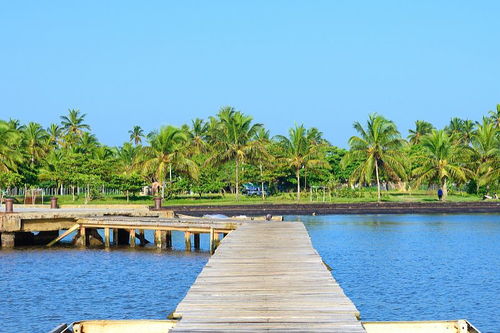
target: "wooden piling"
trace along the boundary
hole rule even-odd
[[[191,251],[191,232],[186,231],[184,234],[185,242],[185,250],[187,251]]]
[[[116,246],[118,245],[118,230],[117,228],[113,228],[113,245]]]
[[[194,233],[194,248],[196,249],[200,249],[200,234],[198,233]]]
[[[165,235],[166,243],[166,247],[171,248],[173,247],[172,238],[172,231],[168,230],[169,231],[162,231],[162,234]]]
[[[105,229],[104,227],[104,239],[105,247],[110,247],[110,228],[106,227]]]
[[[79,247],[86,247],[87,245],[87,241],[86,228],[84,227],[80,227],[80,238],[81,238],[79,243]]]
[[[146,244],[145,233],[144,229],[140,229],[139,232],[140,247],[141,246],[145,246]]]
[[[136,245],[136,234],[135,229],[130,229],[129,234],[129,239],[130,247],[134,248]]]
[[[209,241],[210,253],[213,254],[215,250],[215,236],[214,229],[212,227],[210,228]]]

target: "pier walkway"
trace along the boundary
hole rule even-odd
[[[177,308],[173,316],[181,319],[171,332],[339,332],[346,333],[365,332],[360,320],[358,311],[334,279],[312,246],[309,236],[303,224],[299,222],[256,222],[241,225],[224,239]]]

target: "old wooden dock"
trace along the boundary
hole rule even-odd
[[[359,318],[358,311],[324,265],[321,258],[312,246],[309,236],[303,224],[299,222],[255,222],[242,225],[228,235],[211,258],[185,297],[177,307],[173,315],[180,319],[173,332],[299,332],[365,332]]]

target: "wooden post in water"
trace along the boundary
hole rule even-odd
[[[80,238],[78,246],[81,247],[86,247],[87,243],[86,227],[80,227]]]
[[[105,246],[106,248],[110,247],[110,229],[111,228],[108,227],[104,228],[104,238]]]
[[[129,233],[130,233],[129,239],[130,245],[130,247],[134,248],[136,245],[136,240],[135,229],[130,229]]]
[[[214,230],[211,226],[210,230],[209,241],[210,253],[213,254],[215,250],[215,235]]]
[[[191,233],[187,231],[184,233],[185,239],[185,250],[187,251],[191,251]]]
[[[118,230],[117,228],[113,228],[113,245],[116,246],[118,245]]]
[[[166,233],[166,231],[156,230],[155,231],[154,236],[155,239],[155,243],[157,248],[163,250],[164,248],[165,250],[168,245],[168,241]]]
[[[141,246],[145,246],[146,244],[145,233],[144,229],[140,229],[139,232],[140,247]]]
[[[200,233],[194,233],[194,248],[196,249],[200,249]]]
[[[162,233],[164,236],[166,240],[166,245],[168,248],[172,248],[173,247],[172,240],[172,231],[168,230],[169,231],[162,231]]]

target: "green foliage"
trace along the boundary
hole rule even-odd
[[[194,119],[190,124],[179,127],[164,126],[146,136],[140,125],[129,131],[130,140],[119,147],[108,147],[100,142],[86,122],[85,114],[76,109],[68,110],[59,123],[51,123],[47,129],[34,122],[23,124],[16,119],[0,120],[0,188],[24,187],[28,188],[49,187],[72,189],[71,201],[102,201],[103,188],[118,189],[128,197],[134,196],[146,185],[158,188],[167,199],[175,201],[177,197],[188,196],[193,200],[203,200],[205,196],[217,200],[227,200],[238,194],[240,184],[246,182],[267,186],[273,193],[273,200],[300,200],[301,189],[308,194],[311,187],[326,188],[335,200],[383,200],[395,200],[380,192],[380,187],[391,185],[403,192],[408,190],[412,193],[433,184],[457,191],[465,190],[476,198],[482,193],[496,192],[500,187],[500,104],[479,122],[455,118],[442,130],[436,130],[430,123],[419,120],[409,132],[408,141],[403,140],[394,123],[377,114],[370,115],[366,125],[355,122],[354,127],[358,135],[349,139],[349,150],[336,147],[325,140],[320,130],[297,125],[290,129],[287,136],[274,136],[251,117],[231,107],[224,107],[214,116],[207,119]],[[79,198],[77,194],[83,189],[86,195]],[[297,193],[279,194],[296,189]]]

